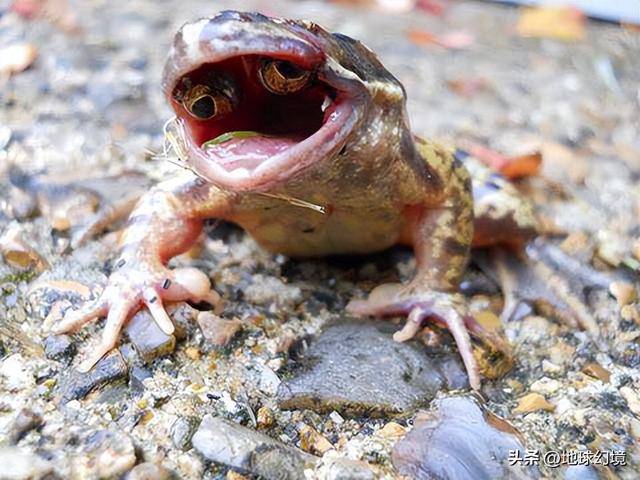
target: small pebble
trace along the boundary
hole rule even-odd
[[[544,398],[545,397],[538,393],[530,393],[520,398],[517,406],[514,408],[513,413],[528,413],[541,410],[548,411],[552,411],[556,408]]]
[[[273,472],[278,472],[278,478],[285,479],[293,479],[304,478],[304,469],[313,468],[317,458],[254,430],[222,418],[206,415],[192,439],[193,447],[208,460],[260,476],[273,477]]]
[[[337,425],[341,425],[345,421],[343,417],[336,411],[334,410],[329,414],[329,418]]]
[[[126,480],[170,480],[172,476],[171,472],[160,464],[145,462],[134,467],[125,477]]]
[[[43,420],[41,415],[27,408],[23,408],[18,414],[9,427],[6,437],[9,444],[16,444],[21,439],[30,431],[38,427],[42,424]]]
[[[549,348],[548,352],[549,356],[549,360],[555,364],[565,366],[570,365],[573,361],[576,348],[565,341],[559,339],[556,343]]]
[[[125,330],[136,350],[145,363],[149,363],[158,357],[166,355],[170,353],[174,350],[176,343],[176,339],[174,335],[168,335],[162,331],[149,312],[142,310],[132,317]]]
[[[559,247],[566,253],[570,255],[579,255],[583,258],[585,252],[590,252],[592,248],[592,239],[585,232],[580,231],[569,234],[560,244]]]
[[[275,395],[281,383],[281,381],[277,374],[267,366],[262,366],[260,369],[261,373],[258,382],[258,388],[263,392],[269,395]]]
[[[18,354],[13,354],[3,359],[0,364],[0,377],[5,377],[4,388],[9,391],[16,391],[28,388],[35,384],[34,376],[25,369],[25,365],[28,363],[22,355]]]
[[[30,67],[37,57],[38,53],[36,47],[27,43],[20,43],[0,48],[0,75],[12,75],[23,71]]]
[[[296,340],[295,336],[287,333],[280,338],[276,347],[275,353],[288,353],[294,344]]]
[[[632,248],[633,252],[633,256],[634,255],[636,259],[640,261],[640,239],[636,239],[634,243]]]
[[[615,281],[617,282],[612,282],[609,286],[609,291],[613,297],[617,300],[619,306],[624,306],[629,304],[635,300],[636,296],[635,288],[632,283],[620,281]]]
[[[14,186],[10,186],[6,192],[6,208],[4,208],[12,219],[25,220],[33,216],[37,211],[37,203],[35,198],[28,193]],[[2,152],[2,144],[6,140],[2,138],[3,132],[0,126],[0,155]]]
[[[1,478],[4,480],[28,480],[45,478],[53,469],[53,465],[37,455],[28,451],[27,449],[15,447],[0,447],[0,454]]]
[[[272,426],[274,422],[274,416],[273,412],[270,408],[265,406],[262,406],[258,409],[256,419],[257,417],[257,427],[264,429],[268,428]]]
[[[210,312],[206,311],[200,313],[197,318],[198,325],[199,325],[203,335],[209,343],[215,346],[223,346],[229,343],[242,327],[242,323],[239,319],[226,320]]]
[[[281,357],[277,357],[270,360],[266,362],[266,366],[268,367],[275,372],[276,372],[282,368],[286,363],[286,359]]]
[[[233,470],[229,470],[226,475],[225,478],[227,480],[250,480],[249,477],[243,475]]]
[[[185,416],[183,417],[179,417],[174,423],[171,428],[171,439],[174,446],[179,449],[185,451],[191,449],[191,440],[200,423],[200,419],[192,416]]]
[[[195,453],[184,453],[179,455],[177,461],[180,474],[180,478],[199,479],[204,477],[204,468],[203,460]]]
[[[388,422],[383,428],[378,431],[378,435],[382,436],[384,438],[397,440],[405,436],[407,432],[407,429],[401,425],[395,422]]]
[[[635,305],[626,305],[621,308],[620,314],[622,318],[627,321],[634,321],[635,323],[640,325],[640,313]]]
[[[52,360],[65,360],[70,361],[76,353],[76,347],[70,336],[62,334],[63,335],[49,335],[44,341],[44,345],[45,355]]]
[[[545,359],[542,362],[542,368],[545,373],[552,374],[557,374],[562,372],[563,368],[560,366]]]
[[[136,458],[134,446],[130,438],[122,434],[108,436],[108,440],[96,447],[97,459],[97,470],[100,478],[110,478],[119,477],[132,468],[136,462]]]
[[[312,427],[305,424],[300,427],[298,432],[300,437],[300,448],[304,451],[321,456],[326,452],[334,448],[332,444],[322,435]]]
[[[363,461],[340,457],[326,459],[328,464],[321,469],[315,469],[318,478],[336,480],[377,480],[385,477],[378,471],[376,466]],[[323,461],[327,458],[324,456]]]
[[[144,367],[139,365],[135,365],[130,368],[129,377],[129,384],[132,389],[137,393],[142,393],[145,389],[144,380],[153,376],[151,371]]]
[[[557,401],[557,406],[556,411],[558,416],[561,416],[568,412],[572,412],[575,408],[575,406],[568,398],[564,397]]]
[[[640,397],[636,391],[630,387],[624,386],[619,389],[621,395],[623,396],[626,401],[629,408],[635,415],[640,415]]]
[[[497,316],[491,311],[486,310],[482,311],[473,313],[473,316],[476,320],[479,323],[486,329],[490,331],[499,331],[502,327],[502,323],[498,316]]]
[[[586,364],[583,368],[582,372],[592,377],[599,379],[605,383],[609,383],[611,375],[611,373],[606,369],[599,364],[594,362]]]
[[[552,394],[562,387],[562,383],[560,381],[546,377],[542,377],[531,384],[530,389],[533,392],[542,394],[547,395]]]
[[[597,255],[605,262],[611,266],[616,267],[620,264],[626,250],[627,246],[625,239],[619,234],[606,230],[600,230],[597,235],[598,246],[597,251]]]
[[[22,270],[32,270],[40,272],[47,268],[48,264],[44,258],[32,247],[23,240],[19,227],[15,226],[8,229],[0,239],[0,251],[6,263],[14,268]]]
[[[195,347],[190,346],[192,347],[187,347],[185,350],[185,354],[192,360],[196,361],[200,360],[201,356],[200,351]]]

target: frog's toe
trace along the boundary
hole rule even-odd
[[[191,301],[198,302],[205,301],[213,306],[216,313],[220,313],[223,305],[220,296],[212,289],[209,278],[202,272],[194,268],[181,268],[173,270],[155,268],[148,266],[120,270],[112,275],[107,286],[98,300],[77,311],[68,313],[64,319],[52,328],[55,333],[71,332],[76,331],[94,319],[107,315],[105,326],[100,346],[80,365],[80,371],[88,371],[106,354],[116,347],[120,333],[128,319],[142,306],[146,306],[158,326],[166,335],[174,334],[175,327],[165,309],[164,301]]]
[[[480,377],[478,364],[473,354],[472,345],[467,325],[471,326],[473,333],[477,333],[484,339],[478,325],[468,311],[463,297],[456,293],[423,290],[410,285],[405,286],[398,284],[385,284],[374,289],[367,300],[354,300],[347,306],[348,312],[359,315],[407,315],[408,318],[403,328],[394,334],[394,341],[403,342],[416,336],[421,331],[424,320],[431,319],[446,326],[453,336],[457,345],[468,375],[471,387],[475,389],[480,388]]]
[[[420,331],[422,327],[422,310],[419,308],[414,308],[409,314],[408,318],[405,324],[402,329],[394,333],[393,338],[395,341],[401,343],[409,340],[415,337]]]
[[[161,297],[158,293],[155,288],[148,288],[143,294],[144,302],[157,325],[166,335],[174,334],[175,328],[164,307]]]
[[[79,367],[79,371],[83,372],[87,372],[105,355],[116,347],[119,336],[132,308],[131,302],[123,302],[112,307],[108,314],[101,341],[100,346],[89,355],[89,357],[82,362]]]
[[[107,303],[103,297],[103,295],[94,302],[87,304],[83,308],[67,313],[61,321],[51,327],[52,333],[57,334],[67,333],[76,331],[83,327],[86,324],[104,315],[107,310]]]
[[[366,300],[352,300],[347,304],[346,309],[349,313],[360,316],[369,315],[389,315],[395,313],[401,313],[400,305],[401,301],[400,295],[402,291],[402,285],[398,283],[390,283],[380,285],[373,289]]]
[[[440,298],[435,301],[422,303],[412,308],[409,314],[405,327],[394,335],[394,340],[399,341],[404,341],[407,334],[413,333],[409,338],[411,338],[418,332],[425,319],[432,318],[446,325],[447,328],[454,338],[468,375],[470,386],[474,389],[479,389],[481,385],[480,379],[479,366],[473,354],[473,350],[469,333],[466,324],[466,318],[471,316],[465,312],[461,312],[455,307],[453,302],[449,305],[447,300]]]

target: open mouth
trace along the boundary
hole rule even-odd
[[[214,63],[205,63],[179,78],[171,94],[172,106],[183,125],[190,166],[200,175],[217,184],[238,189],[256,188],[270,182],[285,179],[295,172],[341,148],[355,121],[355,109],[349,95],[323,81],[315,68],[304,64],[303,59],[270,57],[254,54],[231,57]]]

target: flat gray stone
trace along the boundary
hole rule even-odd
[[[176,339],[174,335],[168,335],[163,332],[154,320],[150,313],[145,310],[140,310],[130,320],[126,328],[126,332],[128,336],[138,353],[145,363],[150,363],[156,358],[170,353],[174,350],[176,343]]]
[[[234,468],[243,472],[258,475],[265,479],[294,480],[305,478],[304,473],[305,468],[312,468],[317,463],[318,458],[286,445],[268,436],[222,418],[207,415],[203,419],[201,424],[192,439],[192,446],[208,460]]]
[[[80,372],[74,369],[69,372],[63,379],[61,383],[60,394],[60,404],[64,405],[71,400],[84,398],[91,391],[106,384],[125,378],[128,372],[127,366],[118,350],[113,350],[99,361],[89,372]]]
[[[194,434],[199,425],[199,421],[198,417],[188,416],[180,417],[174,422],[171,428],[171,438],[174,446],[179,449],[185,451],[191,448],[191,442]]]
[[[44,341],[45,356],[49,359],[70,362],[76,352],[75,344],[73,342],[70,336],[66,335],[49,335]]]
[[[327,327],[311,345],[305,355],[303,368],[289,380],[281,384],[278,390],[279,406],[284,409],[309,409],[319,412],[329,412],[335,410],[347,416],[369,415],[384,416],[406,413],[427,405],[440,389],[460,389],[468,386],[467,376],[457,352],[428,353],[427,347],[415,341],[396,343],[391,336],[399,327],[385,320],[366,320],[346,319],[341,323],[333,324]]]
[[[501,418],[485,410],[473,396],[459,396],[442,398],[434,401],[434,410],[427,412],[419,412],[414,419],[414,428],[402,439],[395,444],[392,454],[392,462],[398,473],[404,477],[419,480],[429,480],[433,478],[439,478],[444,480],[465,478],[484,479],[496,478],[520,480],[540,478],[536,467],[526,465],[522,462],[513,463],[508,459],[512,455],[524,456],[525,451],[516,429]]]

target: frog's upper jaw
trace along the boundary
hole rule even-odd
[[[318,27],[272,19],[258,14],[223,12],[217,16],[184,25],[177,34],[165,68],[163,86],[170,103],[183,127],[189,167],[202,177],[223,188],[235,191],[265,190],[282,183],[311,165],[337,155],[365,115],[368,92],[362,80],[327,54],[327,42],[333,41],[331,35]]]

